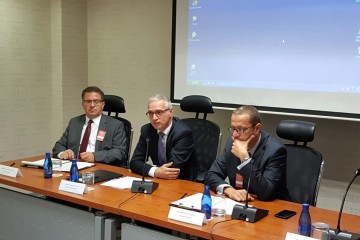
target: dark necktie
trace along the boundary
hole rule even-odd
[[[80,151],[79,151],[80,153],[85,152],[86,152],[86,151],[88,144],[91,131],[91,124],[94,122],[91,120],[89,120],[88,123],[87,127],[86,127],[82,141],[80,147]]]
[[[158,150],[159,165],[161,166],[166,163],[167,163],[166,154],[166,149],[165,134],[163,132],[159,132]]]

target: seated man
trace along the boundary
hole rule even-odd
[[[149,99],[147,115],[151,122],[142,126],[139,140],[131,160],[130,165],[132,172],[142,175],[144,174],[153,177],[167,179],[178,179],[194,180],[196,176],[198,169],[196,161],[192,159],[192,153],[194,148],[192,131],[187,125],[177,118],[173,116],[173,110],[171,102],[167,97],[156,95]],[[143,161],[149,156],[155,166],[148,164]],[[146,155],[148,149],[148,156]]]
[[[204,182],[211,187],[212,191],[221,191],[230,198],[236,201],[243,201],[246,199],[248,182],[251,181],[250,185],[249,192],[257,195],[258,199],[267,201],[277,198],[289,200],[289,195],[286,186],[286,161],[287,153],[284,145],[278,139],[266,132],[261,130],[261,124],[260,115],[256,108],[249,106],[242,106],[233,112],[231,118],[231,126],[230,130],[232,137],[228,140],[223,153],[213,164],[206,175]],[[230,186],[225,180],[228,176],[230,184]],[[248,195],[248,200],[253,200],[252,196]],[[249,179],[251,172],[251,179]]]
[[[58,140],[53,148],[53,155],[61,159],[71,159],[79,157],[82,161],[91,162],[98,162],[121,166],[127,161],[125,129],[123,123],[115,118],[101,114],[105,104],[104,101],[104,93],[97,87],[91,86],[84,89],[82,93],[82,106],[85,112],[85,114],[72,118],[61,138]]]

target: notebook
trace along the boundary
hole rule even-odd
[[[105,181],[116,178],[122,177],[123,175],[118,173],[105,170],[95,170],[93,171],[95,176],[94,183]]]

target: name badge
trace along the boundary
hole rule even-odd
[[[170,209],[168,216],[169,219],[175,220],[187,223],[193,224],[198,226],[202,226],[203,224],[207,224],[207,220],[205,214],[201,212],[194,211],[176,207],[171,206]]]
[[[59,190],[64,191],[81,195],[87,192],[87,188],[86,184],[75,182],[70,181],[62,179],[60,184],[59,186]]]
[[[2,175],[15,178],[18,176],[23,176],[20,170],[20,169],[17,168],[4,165],[1,165],[0,163],[0,175]]]
[[[106,132],[104,131],[100,131],[102,130],[98,131],[98,134],[96,139],[97,141],[101,141],[102,142],[103,141],[106,134]]]

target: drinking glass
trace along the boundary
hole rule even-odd
[[[312,224],[311,229],[311,237],[316,239],[323,240],[327,240],[329,235],[329,225],[325,223],[320,222],[316,222]]]
[[[88,191],[90,191],[94,189],[93,184],[94,186],[94,179],[95,177],[94,172],[84,172],[86,173],[82,173],[81,177],[82,179],[82,183],[86,184],[87,186]]]
[[[63,175],[62,172],[62,160],[60,159],[52,159],[52,165],[53,175],[51,176],[55,177],[59,177]]]
[[[212,216],[220,217],[224,217],[226,214],[226,199],[223,193],[218,192],[216,196],[213,197],[212,210]]]

